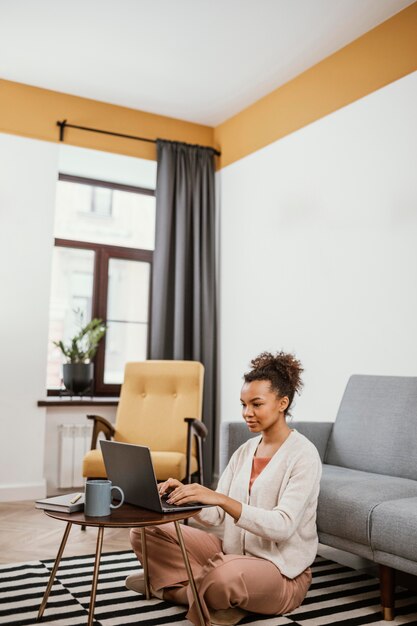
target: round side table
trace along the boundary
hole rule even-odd
[[[124,503],[122,507],[112,510],[111,515],[104,517],[91,517],[85,516],[84,512],[68,513],[63,513],[55,511],[43,510],[47,515],[55,519],[67,522],[65,530],[43,598],[38,613],[38,621],[42,618],[56,574],[71,528],[73,524],[89,527],[98,527],[98,532],[94,567],[87,626],[93,626],[94,612],[104,532],[104,528],[128,528],[135,527],[141,529],[141,533],[143,552],[143,564],[146,596],[147,600],[151,597],[149,584],[146,539],[145,527],[174,522],[180,546],[192,591],[198,612],[201,626],[205,625],[201,605],[181,530],[180,521],[193,517],[199,510],[193,510],[188,512],[161,514]]]

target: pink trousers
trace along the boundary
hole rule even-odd
[[[268,615],[278,615],[291,612],[302,603],[310,585],[312,577],[310,567],[293,579],[286,578],[273,563],[264,559],[243,555],[223,554],[222,543],[218,537],[199,529],[182,525],[182,533],[201,602],[206,625],[210,625],[209,608],[216,610],[237,607],[256,613]],[[146,540],[148,551],[148,567],[150,584],[154,590],[164,590],[164,600],[189,606],[187,617],[194,625],[199,626],[198,615],[176,533],[174,523],[146,528]],[[142,563],[142,550],[140,530],[131,528],[130,537],[133,549]]]

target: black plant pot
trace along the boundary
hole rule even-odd
[[[75,394],[81,394],[91,389],[94,373],[94,363],[68,363],[63,365],[63,378],[64,384],[67,390]]]

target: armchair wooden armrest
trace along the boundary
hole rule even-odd
[[[186,474],[185,483],[191,483],[191,468],[192,446],[192,440],[194,435],[196,442],[199,480],[199,484],[203,484],[203,468],[202,445],[203,440],[205,439],[208,433],[208,429],[199,419],[188,417],[183,420],[187,423],[187,438],[186,461]]]
[[[94,420],[91,444],[91,451],[97,447],[97,439],[100,432],[103,432],[107,440],[109,440],[113,437],[115,433],[115,429],[111,423],[105,418],[101,416],[95,415],[87,415],[87,419]]]
[[[196,435],[204,440],[208,434],[208,430],[204,423],[200,420],[195,418],[184,418],[184,420],[188,425],[188,429],[190,430],[194,430]]]

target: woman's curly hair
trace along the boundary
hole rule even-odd
[[[281,397],[288,396],[289,402],[285,415],[290,414],[289,412],[295,393],[300,393],[303,385],[300,374],[304,371],[300,361],[296,359],[294,355],[281,351],[274,354],[267,352],[263,352],[251,361],[251,370],[243,375],[245,383],[247,383],[258,380],[265,380],[270,382],[271,388],[274,391]]]

